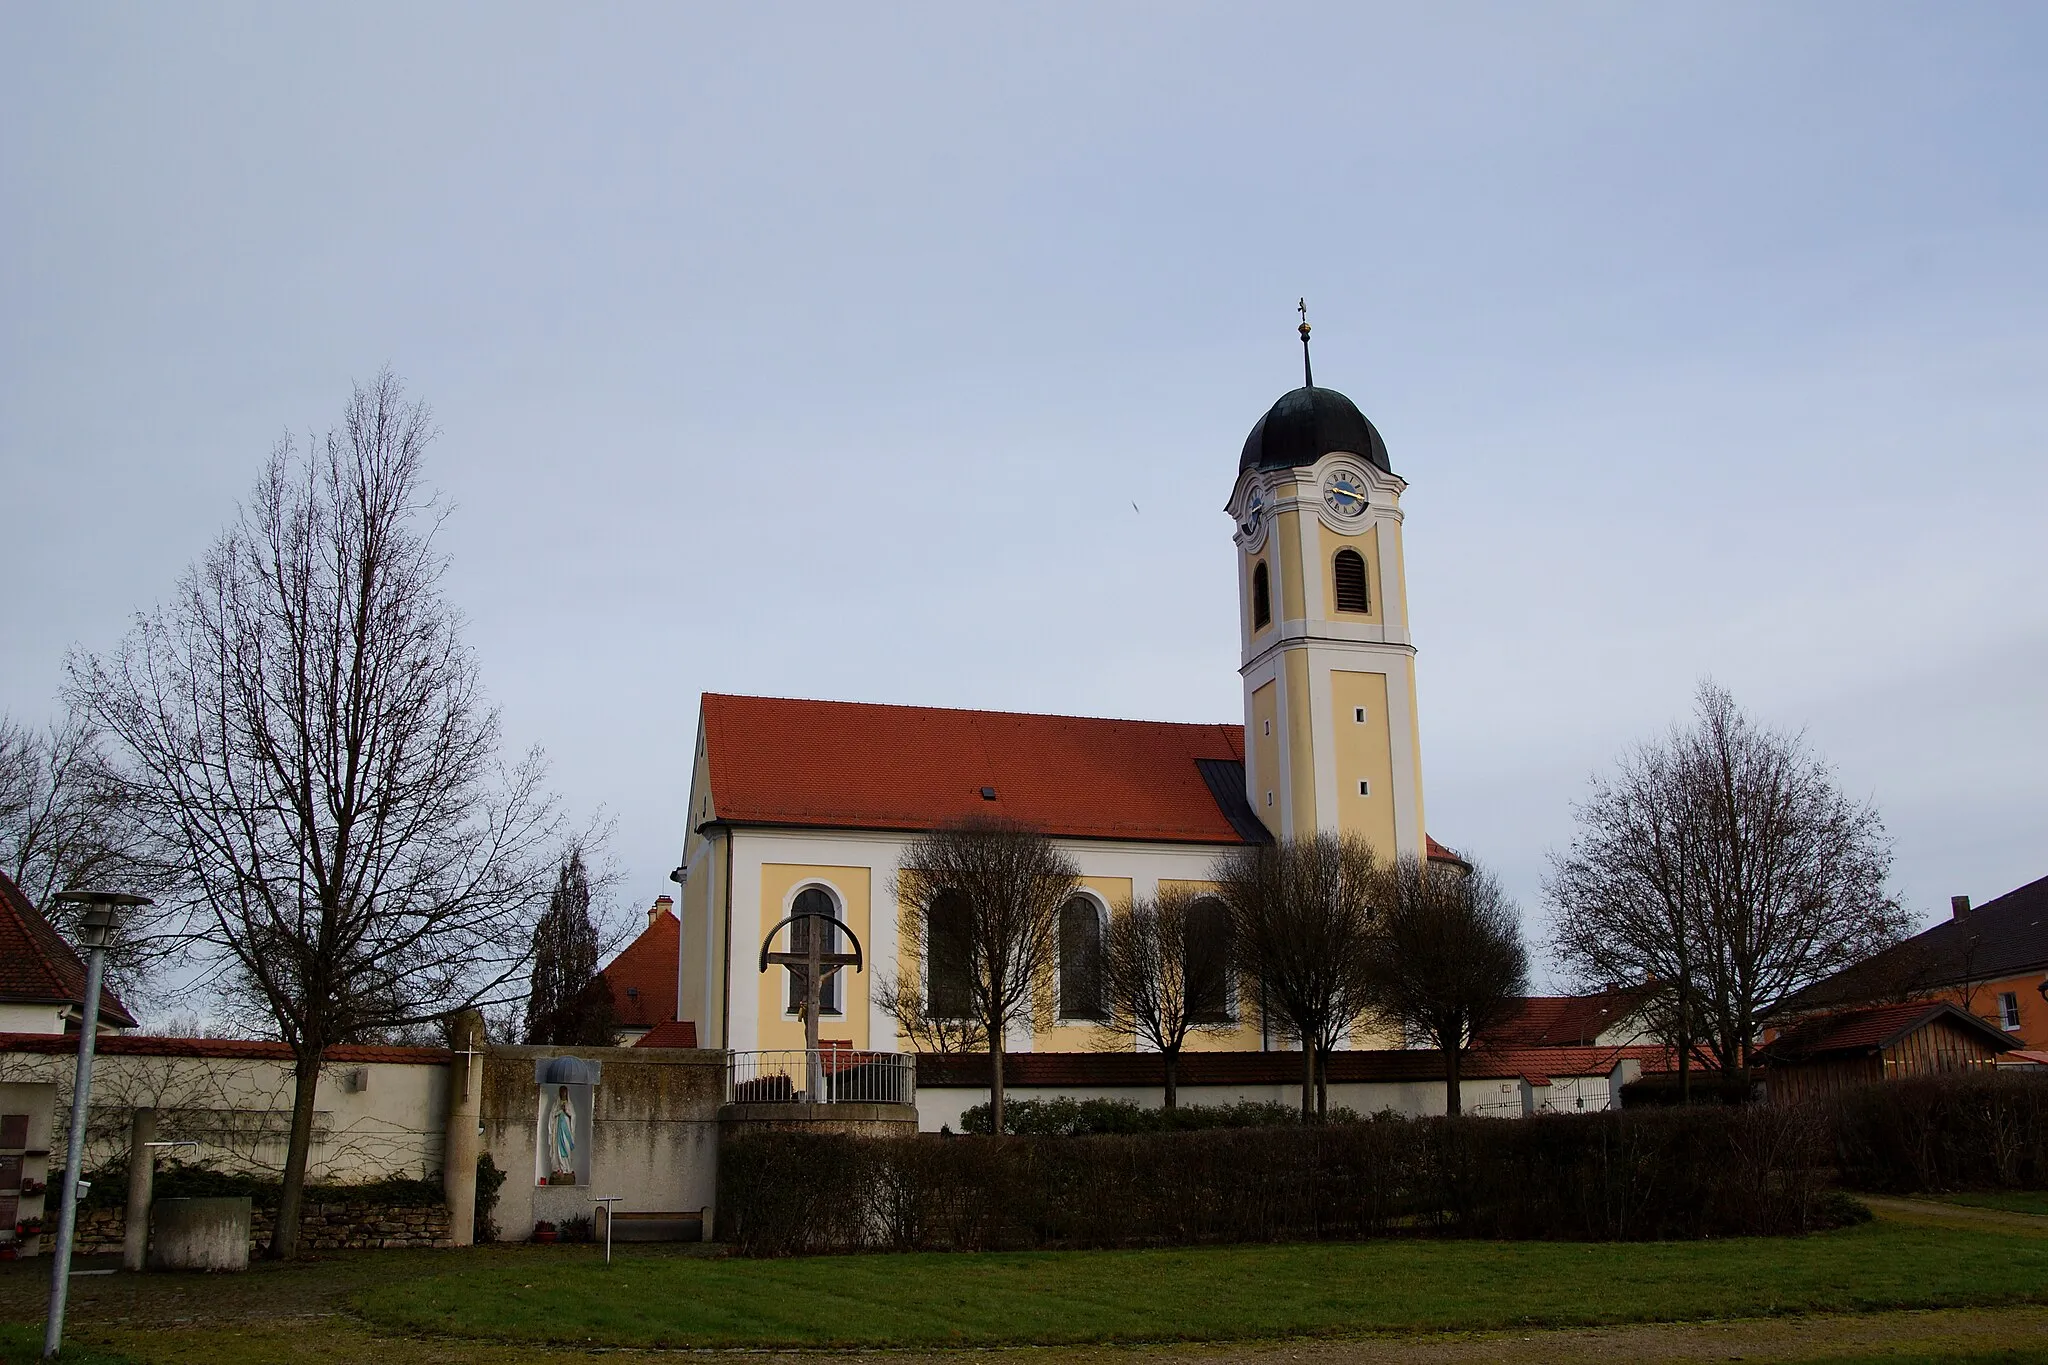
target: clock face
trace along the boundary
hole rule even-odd
[[[1254,489],[1246,500],[1241,526],[1241,530],[1246,537],[1256,536],[1262,523],[1265,507],[1262,495],[1258,490]]]
[[[1366,490],[1361,477],[1347,471],[1340,470],[1329,475],[1325,482],[1324,495],[1326,504],[1340,516],[1354,516],[1366,509],[1367,503]]]

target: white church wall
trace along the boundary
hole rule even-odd
[[[1444,1083],[1440,1080],[1332,1084],[1327,1088],[1330,1108],[1345,1108],[1364,1116],[1390,1111],[1409,1118],[1444,1115]],[[920,1086],[917,1097],[919,1132],[962,1131],[965,1111],[990,1102],[987,1088]],[[1181,1107],[1216,1107],[1247,1103],[1276,1104],[1293,1109],[1300,1104],[1299,1084],[1241,1085],[1182,1085],[1177,1088]],[[1522,1117],[1527,1107],[1520,1078],[1461,1079],[1461,1112],[1482,1117]],[[1130,1102],[1145,1108],[1163,1107],[1163,1090],[1158,1086],[1043,1087],[1008,1086],[1006,1100],[1100,1099]],[[1543,1112],[1593,1112],[1610,1106],[1610,1078],[1604,1076],[1556,1077],[1538,1105]]]

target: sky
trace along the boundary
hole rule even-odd
[[[1360,403],[1411,486],[1403,500],[1430,832],[1498,869],[1541,944],[1543,873],[1594,773],[1684,715],[1702,677],[1808,743],[1888,824],[1898,896],[1923,923],[2048,873],[2048,536],[2041,533],[2048,482],[2048,11],[2027,4],[1073,5],[384,5],[5,6],[0,22],[0,711],[31,722],[53,714],[67,650],[107,651],[227,524],[275,442],[333,426],[356,384],[388,364],[437,415],[428,476],[456,508],[438,542],[510,747],[543,746],[567,809],[610,816],[627,911],[662,891],[680,850],[698,694],[707,690],[1197,721],[1241,719],[1229,494],[1244,433],[1299,374],[1295,299],[1309,300],[1318,378]]]

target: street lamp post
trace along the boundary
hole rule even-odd
[[[106,949],[113,936],[121,910],[152,904],[149,898],[125,893],[68,889],[54,896],[55,903],[84,905],[80,937],[88,951],[86,980],[81,1007],[80,1037],[57,1243],[42,1357],[55,1358],[60,1350],[73,1246],[85,1131],[89,1109],[91,1069],[94,1056]]]

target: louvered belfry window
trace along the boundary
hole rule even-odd
[[[1271,618],[1268,567],[1262,559],[1255,566],[1252,577],[1252,601],[1254,630],[1269,625]]]
[[[1333,569],[1336,609],[1340,611],[1364,613],[1371,611],[1365,562],[1359,553],[1350,549],[1342,549],[1335,555]]]

